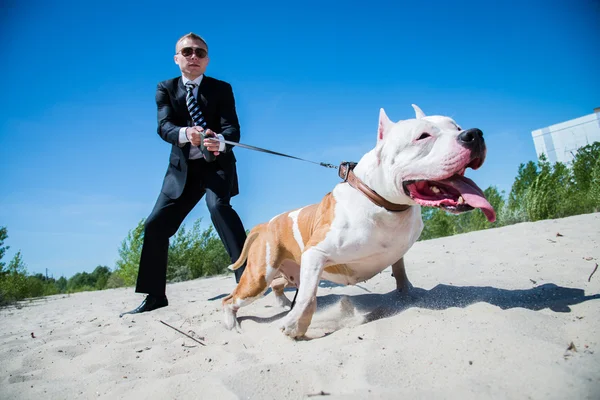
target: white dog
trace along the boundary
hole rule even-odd
[[[463,130],[452,118],[441,116],[425,116],[417,106],[413,105],[417,118],[392,123],[381,108],[376,146],[361,158],[354,168],[344,165],[340,167],[340,174],[345,180],[334,187],[320,202],[276,216],[271,221],[255,226],[249,234],[240,257],[229,269],[239,268],[247,259],[247,266],[239,283],[233,292],[223,300],[225,325],[230,329],[237,325],[236,313],[238,309],[261,297],[270,285],[283,306],[290,303],[283,293],[286,282],[298,288],[297,304],[280,322],[280,329],[289,337],[300,337],[306,333],[316,308],[316,293],[320,279],[350,285],[367,280],[391,265],[400,291],[407,292],[411,286],[406,276],[403,257],[419,237],[423,227],[420,206],[439,207],[454,213],[480,208],[491,222],[495,221],[495,212],[478,186],[464,175],[466,168],[478,169],[483,163],[487,153],[482,132],[478,129]]]

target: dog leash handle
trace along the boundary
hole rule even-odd
[[[216,156],[204,146],[204,139],[208,137],[203,131],[201,134],[202,140],[199,147],[204,157],[207,162],[213,162],[216,160]],[[213,138],[218,139],[218,136]]]

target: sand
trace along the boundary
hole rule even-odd
[[[281,334],[275,322],[288,312],[278,307],[272,293],[239,311],[242,333],[223,329],[220,300],[235,287],[232,274],[167,285],[170,306],[150,313],[120,317],[119,312],[136,307],[144,297],[128,288],[47,297],[0,309],[0,399],[302,399],[306,398],[343,399],[600,399],[600,271],[588,279],[600,257],[600,213],[561,219],[527,223],[416,243],[406,256],[407,273],[415,288],[412,299],[402,299],[394,292],[395,284],[390,268],[370,280],[350,288],[322,283],[318,291],[318,309],[305,340],[294,341]],[[202,341],[203,346],[160,322],[160,320]]]

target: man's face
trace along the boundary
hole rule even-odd
[[[205,73],[206,68],[209,62],[206,45],[202,41],[189,38],[185,38],[177,46],[177,52],[174,57],[175,63],[179,65],[180,69],[184,75],[190,79],[194,79]]]

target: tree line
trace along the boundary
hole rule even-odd
[[[119,256],[114,269],[99,265],[91,273],[79,272],[67,279],[63,276],[57,279],[40,274],[29,274],[20,251],[15,254],[8,264],[2,261],[6,252],[11,247],[4,244],[9,235],[6,227],[0,227],[0,306],[24,299],[57,294],[108,289],[135,285],[142,245],[145,219],[141,219],[135,228],[130,231],[119,247]],[[176,282],[225,273],[229,264],[229,258],[212,225],[202,231],[200,227],[201,219],[197,219],[193,224],[192,228],[188,230],[184,223],[170,242],[167,281]]]
[[[572,162],[567,165],[559,162],[551,164],[543,154],[537,161],[519,165],[517,176],[507,197],[493,185],[483,191],[497,213],[497,220],[492,224],[479,209],[455,216],[437,208],[422,208],[424,229],[419,241],[530,221],[558,218],[600,211],[600,141],[578,149]],[[40,274],[29,274],[19,250],[8,263],[2,262],[9,246],[4,244],[8,237],[7,227],[0,227],[0,305],[28,298],[64,293],[107,289],[135,285],[143,240],[145,219],[142,219],[125,237],[119,248],[119,257],[113,269],[99,265],[91,273],[80,272],[67,279],[63,276],[57,279]],[[197,219],[189,230],[184,223],[170,241],[167,274],[167,282],[175,282],[226,273],[230,261],[224,247],[211,225],[205,230],[200,229],[201,219]]]

